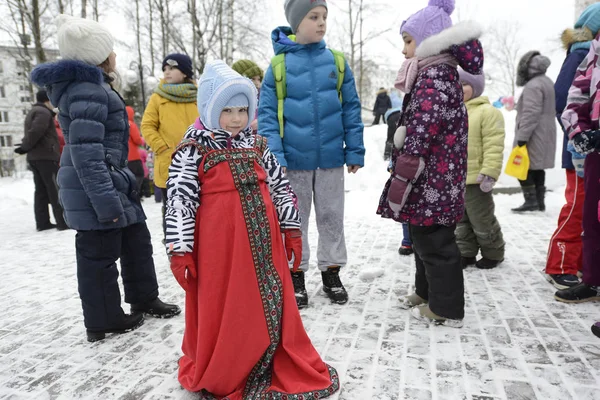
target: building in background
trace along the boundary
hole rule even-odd
[[[26,169],[25,156],[19,156],[13,152],[15,145],[20,143],[23,137],[24,119],[35,100],[35,94],[38,89],[32,85],[29,79],[29,73],[35,64],[26,54],[23,49],[15,46],[0,46],[0,176],[10,175],[14,171],[22,171]],[[59,56],[58,50],[45,49],[48,61],[56,60]],[[34,54],[30,49],[29,54]]]

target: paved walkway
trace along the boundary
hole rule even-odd
[[[547,241],[554,228],[562,193],[549,193],[549,212],[516,217],[505,211],[520,201],[519,197],[502,195],[496,197],[499,218],[507,241],[507,261],[496,270],[480,271],[473,268],[466,271],[466,315],[464,328],[456,329],[430,326],[413,320],[398,305],[398,298],[410,290],[415,265],[411,258],[400,258],[396,253],[401,228],[372,214],[377,195],[351,191],[348,197],[347,237],[350,263],[342,275],[352,299],[346,306],[331,306],[320,291],[318,272],[312,271],[308,279],[311,307],[302,312],[305,325],[315,345],[326,360],[339,369],[344,384],[339,399],[498,399],[583,400],[600,399],[600,340],[590,333],[590,324],[600,316],[599,304],[564,305],[553,300],[554,289],[543,278],[541,273],[545,260]],[[30,181],[0,180],[1,257],[0,297],[3,311],[0,321],[0,399],[196,399],[194,395],[181,390],[176,378],[184,318],[180,317],[169,320],[148,319],[139,330],[94,344],[86,343],[76,282],[73,232],[34,232],[29,195],[18,194],[32,190]],[[155,234],[156,260],[162,298],[183,305],[183,294],[170,274],[166,257],[160,249],[160,205],[145,201],[151,231]]]

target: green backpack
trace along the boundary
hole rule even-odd
[[[285,60],[285,52],[272,58],[271,65],[275,81],[278,104],[278,118],[280,130],[280,137],[284,138],[284,101],[287,95],[286,71]],[[343,101],[341,89],[343,84],[345,73],[345,57],[343,53],[336,50],[330,49],[333,55],[338,72],[337,81],[337,90],[340,103]]]

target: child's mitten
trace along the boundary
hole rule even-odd
[[[288,262],[292,260],[292,254],[294,259],[293,268],[293,272],[297,272],[301,262],[302,256],[302,234],[300,229],[288,229],[281,231],[284,235],[285,239],[285,245]]]
[[[574,146],[573,141],[569,141],[567,146],[567,150],[571,153],[572,157],[572,161],[575,168],[576,173],[580,178],[584,178],[584,170],[585,156],[577,152]]]
[[[600,130],[588,130],[579,133],[573,137],[572,142],[574,147],[576,151],[582,155],[586,155],[596,150],[600,149]]]
[[[397,159],[388,194],[388,202],[392,210],[396,213],[400,212],[404,205],[412,189],[412,185],[418,178],[421,174],[425,166],[424,160],[417,156],[413,156],[405,154],[400,154]]]
[[[493,178],[483,174],[479,174],[476,181],[480,184],[480,188],[484,193],[488,193],[493,190],[493,188],[496,182],[497,181]]]
[[[187,253],[179,254],[176,253],[171,256],[170,265],[173,274],[180,286],[186,291],[188,290],[188,284],[191,278],[197,278],[197,272],[195,263],[193,257],[191,253]]]

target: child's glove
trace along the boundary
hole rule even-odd
[[[584,169],[585,155],[583,155],[577,152],[573,144],[573,141],[569,141],[567,146],[567,150],[571,153],[572,157],[572,161],[575,168],[576,174],[581,178],[585,177],[584,176]]]
[[[186,292],[188,289],[188,282],[192,279],[190,278],[197,279],[197,272],[195,263],[193,257],[191,253],[185,253],[181,255],[175,254],[171,255],[170,265],[172,272],[177,281]]]
[[[281,231],[284,235],[285,239],[285,245],[288,262],[292,260],[292,254],[294,259],[293,268],[293,272],[297,272],[301,262],[302,256],[302,233],[300,229],[288,229]]]
[[[528,142],[526,141],[518,141],[517,144],[519,147],[523,147],[523,146],[527,145]]]
[[[493,188],[496,182],[497,181],[493,178],[483,174],[479,174],[476,180],[477,183],[480,183],[480,188],[484,193],[488,193],[493,190]]]
[[[388,192],[387,199],[390,207],[394,213],[399,213],[402,209],[411,191],[413,182],[415,182],[421,174],[425,166],[424,160],[417,156],[413,156],[405,154],[398,155],[396,162],[395,169],[392,175],[392,180]]]
[[[582,155],[586,155],[596,150],[600,149],[600,130],[586,130],[588,131],[581,132],[574,136],[572,140],[575,151]]]

